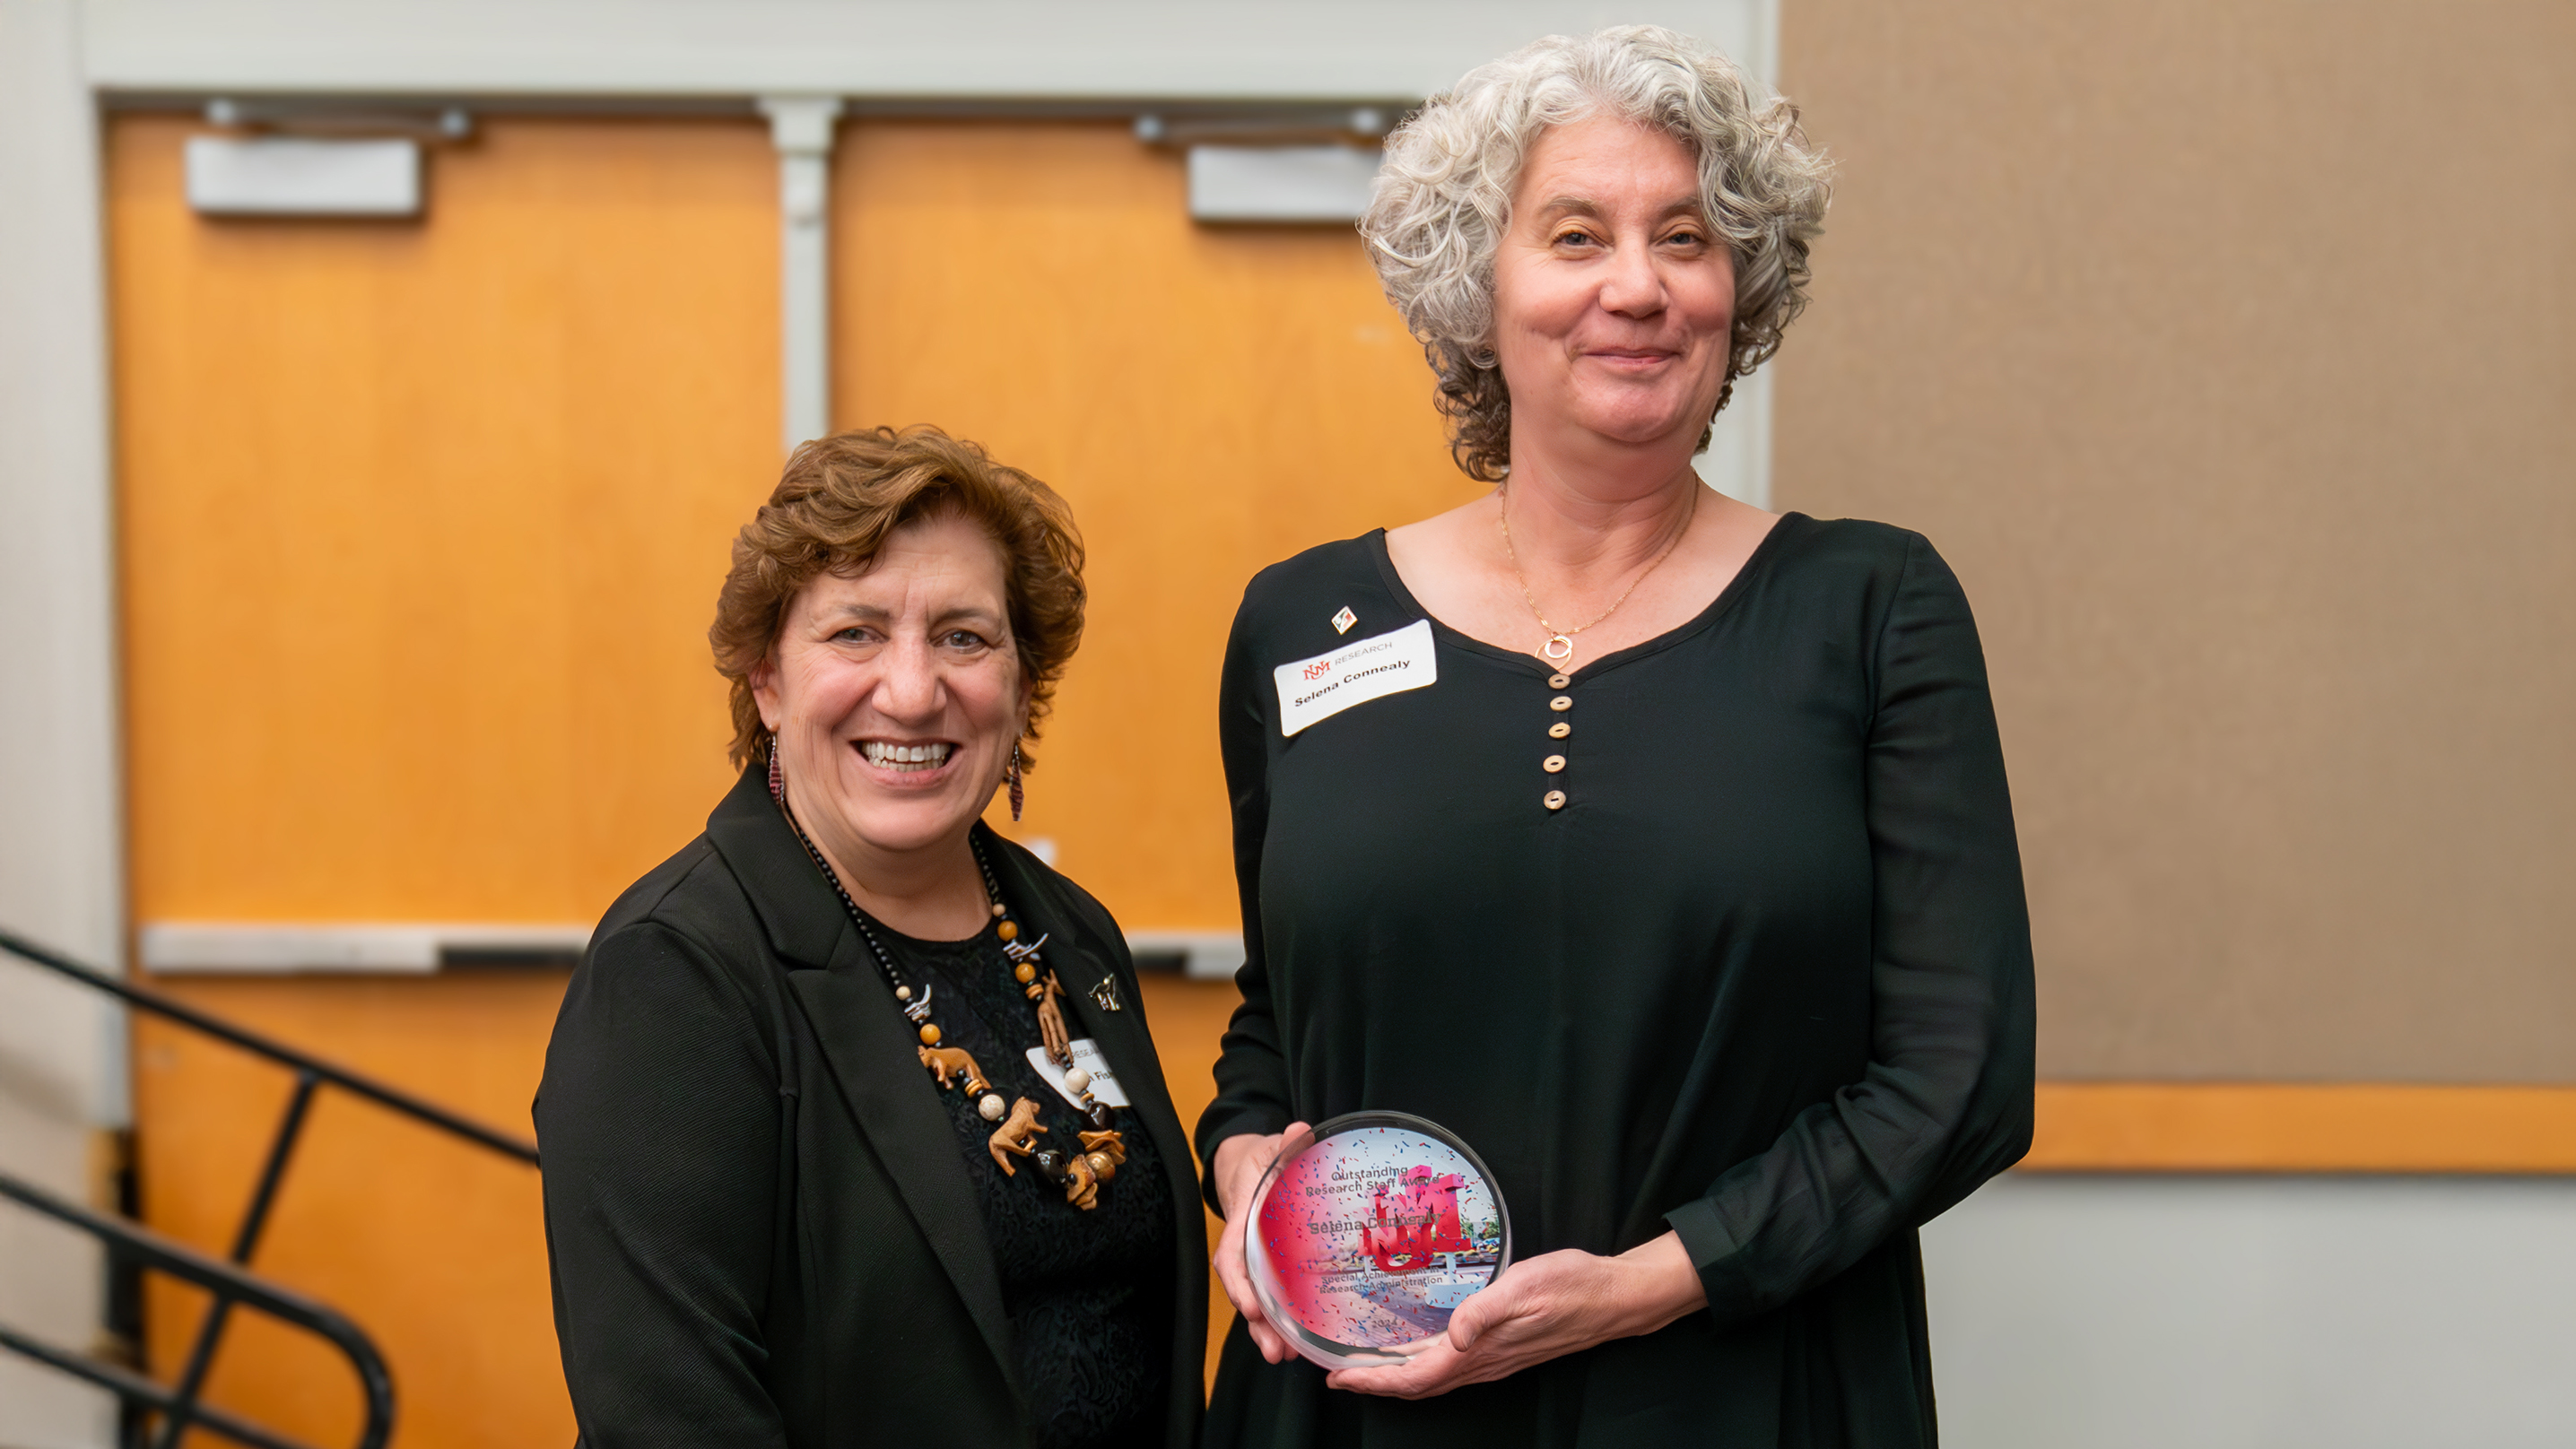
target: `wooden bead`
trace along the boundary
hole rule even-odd
[[[1036,972],[1035,966],[1023,960],[1014,970],[1015,979],[1024,984],[1028,983],[1034,980]]]
[[[1006,913],[1006,908],[997,901],[991,905],[991,913],[995,918],[1003,917]]]
[[[1086,1092],[1091,1083],[1091,1074],[1083,1068],[1075,1067],[1067,1072],[1065,1078],[1065,1087],[1078,1095]]]
[[[1106,1183],[1114,1178],[1117,1164],[1104,1153],[1094,1152],[1085,1156],[1084,1160],[1091,1168],[1097,1180]]]
[[[1004,918],[997,928],[997,933],[1000,939],[1006,942],[1015,940],[1018,934],[1018,929],[1015,922]]]
[[[936,1045],[941,1039],[942,1034],[939,1027],[934,1023],[923,1023],[919,1029],[919,1038],[924,1045]]]
[[[1109,1130],[1113,1117],[1113,1110],[1105,1104],[1094,1102],[1084,1114],[1097,1130]]]
[[[999,1121],[1007,1109],[1001,1097],[996,1094],[987,1093],[978,1103],[978,1111],[988,1121]]]
[[[895,988],[894,993],[897,999],[903,1001],[908,1001],[912,999],[913,993],[909,986],[900,985]]]

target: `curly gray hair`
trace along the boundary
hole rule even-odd
[[[1760,101],[1733,62],[1696,41],[1659,26],[1609,28],[1581,38],[1551,36],[1467,73],[1451,91],[1431,99],[1390,134],[1369,207],[1359,223],[1384,289],[1438,374],[1438,407],[1450,419],[1453,457],[1470,477],[1500,482],[1509,464],[1510,401],[1491,339],[1495,255],[1509,224],[1511,198],[1526,158],[1544,130],[1605,110],[1675,137],[1697,156],[1704,218],[1728,242],[1736,278],[1736,308],[1722,410],[1734,383],[1777,352],[1784,328],[1805,306],[1810,240],[1819,233],[1829,198],[1829,162],[1806,144],[1794,106],[1782,99]]]

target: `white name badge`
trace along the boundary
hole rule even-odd
[[[1430,621],[1426,619],[1400,629],[1346,644],[1322,655],[1277,666],[1274,673],[1279,699],[1282,736],[1290,736],[1343,710],[1399,692],[1425,687],[1436,682],[1436,659]]]
[[[1072,1064],[1092,1074],[1088,1089],[1098,1102],[1114,1107],[1126,1107],[1130,1105],[1117,1080],[1114,1071],[1093,1039],[1086,1038],[1069,1041]],[[1070,1091],[1065,1084],[1068,1067],[1059,1067],[1048,1058],[1042,1045],[1028,1050],[1027,1058],[1034,1069],[1071,1105],[1080,1108],[1079,1094]]]

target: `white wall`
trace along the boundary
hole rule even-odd
[[[117,963],[123,918],[98,189],[93,105],[81,78],[73,0],[0,0],[0,923],[99,964]],[[122,1034],[116,1015],[91,995],[0,959],[0,1170],[87,1200],[97,1132],[125,1118]],[[88,1349],[100,1327],[101,1268],[87,1241],[8,1206],[0,1209],[0,1320],[73,1348]],[[108,1444],[114,1419],[106,1398],[11,1355],[0,1354],[0,1443],[36,1449]]]
[[[83,6],[92,79],[102,86],[132,91],[240,90],[339,93],[744,96],[768,92],[900,97],[1378,100],[1424,96],[1446,87],[1468,68],[1539,36],[1649,20],[1695,33],[1769,77],[1777,0],[1274,0],[1212,4],[1197,0],[942,0],[337,0],[88,0]]]
[[[1941,1437],[1954,1449],[2535,1449],[2576,1444],[2576,1180],[2487,1178],[2213,1178],[2009,1174],[1923,1231]]]

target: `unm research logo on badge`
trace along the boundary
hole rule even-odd
[[[1282,736],[1291,736],[1338,712],[1397,693],[1429,686],[1437,682],[1437,661],[1431,625],[1427,618],[1395,631],[1356,640],[1323,654],[1278,665],[1274,670]]]

